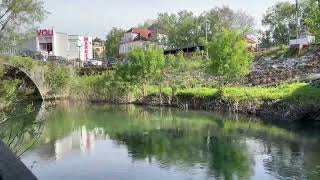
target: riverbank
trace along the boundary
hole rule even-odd
[[[219,111],[239,113],[259,116],[261,118],[280,121],[296,121],[300,120],[309,121],[313,120],[320,121],[320,89],[317,83],[306,83],[298,82],[287,84],[263,86],[230,85],[221,90],[217,90],[217,81],[213,79],[203,79],[206,75],[203,67],[205,62],[197,60],[191,61],[182,61],[183,67],[179,70],[172,68],[168,68],[165,72],[171,76],[162,78],[164,79],[150,80],[143,88],[138,84],[128,83],[120,80],[113,71],[108,71],[104,73],[85,75],[78,75],[79,69],[61,66],[48,63],[34,61],[27,58],[11,58],[10,62],[28,71],[30,75],[36,75],[32,79],[37,81],[38,87],[45,95],[45,100],[58,99],[66,99],[78,101],[102,102],[114,104],[130,104],[178,107],[184,109],[191,109],[211,111]],[[198,74],[197,78],[189,74],[192,72]]]
[[[113,96],[110,98],[89,95],[81,98],[77,97],[75,93],[74,96],[65,97],[64,99],[87,102],[86,101],[99,103],[122,104],[133,104],[145,106],[156,106],[175,107],[186,110],[186,109],[238,113],[257,116],[263,119],[273,121],[320,121],[320,88],[319,88],[308,83],[300,83],[296,83],[279,85],[280,86],[264,87],[226,87],[222,90],[211,88],[199,87],[201,88],[193,88],[177,89],[174,93],[170,87],[162,87],[160,92],[160,88],[156,86],[148,86],[146,89],[146,95],[142,96],[140,92],[130,92],[126,95],[122,96]]]
[[[294,83],[272,87],[226,87],[224,90],[220,91],[210,88],[196,88],[178,91],[176,95],[170,95],[167,91],[160,96],[160,93],[154,91],[145,97],[133,102],[135,104],[161,106],[159,105],[177,107],[185,109],[191,109],[211,111],[217,111],[239,113],[258,116],[263,119],[278,121],[320,121],[320,88],[314,87],[306,83]]]

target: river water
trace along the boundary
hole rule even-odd
[[[49,108],[42,106],[38,112],[15,118],[2,127],[2,133],[0,137],[19,155],[28,168],[41,180],[144,180],[224,179],[228,180],[239,179],[267,180],[274,179],[302,180],[307,179],[320,179],[320,134],[317,126],[310,125],[306,128],[298,124],[282,126],[263,122],[253,118],[223,115],[210,112],[188,111],[180,111],[175,109],[145,108],[134,106],[81,105],[64,104],[60,104]]]

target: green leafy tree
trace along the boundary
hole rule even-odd
[[[145,94],[145,87],[149,81],[161,73],[165,62],[163,52],[161,49],[154,49],[150,47],[149,46],[146,50],[142,48],[135,48],[131,50],[128,56],[129,62],[128,64],[124,64],[119,66],[116,70],[116,72],[117,76],[121,77],[123,81],[129,82],[133,84],[139,84],[141,85],[141,89],[143,93],[143,97]]]
[[[308,13],[304,21],[307,26],[309,31],[316,36],[317,40],[318,39],[320,38],[320,0],[308,0],[307,5],[309,7],[308,9]]]
[[[218,33],[223,31],[223,29],[227,29],[231,31],[240,31],[245,34],[253,32],[254,22],[254,18],[241,11],[235,11],[227,7],[221,7],[223,8],[216,7],[207,12],[202,13],[200,16],[197,16],[193,13],[189,11],[181,11],[176,14],[160,13],[154,23],[154,27],[160,31],[168,36],[168,45],[171,47],[180,47],[198,44],[206,45],[205,41],[206,33],[206,27],[209,39],[209,40],[213,39]]]
[[[47,13],[44,8],[42,0],[2,0],[0,3],[0,48],[8,47],[10,45],[15,45],[21,41],[18,41],[25,38],[27,34],[34,30],[35,26],[44,19]]]
[[[204,13],[199,17],[201,22],[205,22],[206,18],[208,21],[208,26],[209,24],[208,33],[209,42],[210,41],[218,34],[222,32],[226,29],[230,31],[239,31],[243,33],[244,34],[251,33],[255,30],[253,28],[255,24],[254,22],[254,18],[244,12],[240,11],[235,11],[228,7],[216,7]],[[205,35],[205,23],[201,23],[202,29],[202,37],[206,36]]]
[[[295,37],[297,32],[296,25],[296,5],[288,1],[286,2],[280,2],[269,8],[268,9],[263,18],[262,23],[264,26],[268,27],[268,31],[270,32],[272,36],[273,42],[275,45],[288,44],[291,37]]]
[[[215,40],[209,43],[209,54],[211,61],[208,71],[215,75],[223,76],[225,84],[233,80],[240,78],[248,73],[251,65],[252,60],[252,56],[248,53],[247,49],[247,45],[242,35],[238,32],[231,32],[226,30],[218,36]]]
[[[125,32],[125,31],[119,28],[112,28],[112,29],[106,37],[105,45],[106,51],[106,56],[109,57],[118,57],[119,55],[119,46],[122,37]]]
[[[265,48],[270,48],[273,44],[272,38],[271,36],[271,32],[268,30],[264,31],[259,31],[259,35],[260,35],[259,39],[260,43],[260,47]]]

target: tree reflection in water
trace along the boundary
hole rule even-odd
[[[6,121],[0,124],[0,138],[12,151],[14,153],[19,157],[33,146],[41,136],[41,133],[44,127],[44,121],[46,117],[47,112],[45,103],[41,103],[33,104],[27,103],[28,105],[23,104],[18,106],[14,110],[7,113],[3,113],[1,116],[6,117]]]
[[[61,150],[57,147],[80,148],[84,145],[80,143],[71,144],[67,142],[77,139],[87,141],[96,139],[105,140],[110,139],[115,143],[126,148],[130,157],[134,161],[146,161],[158,164],[163,168],[183,169],[185,171],[200,169],[207,171],[207,176],[219,179],[251,179],[255,174],[257,162],[264,166],[264,171],[276,178],[291,178],[302,179],[313,178],[317,176],[316,172],[320,162],[319,158],[311,158],[320,156],[319,138],[315,134],[307,135],[303,132],[296,132],[263,123],[257,120],[243,119],[230,120],[230,118],[211,113],[189,112],[183,112],[167,109],[150,109],[127,106],[78,105],[74,107],[67,103],[66,107],[62,105],[52,109],[45,118],[46,122],[38,143],[42,148],[46,146],[47,150],[37,151],[50,157],[59,154],[59,158],[64,158],[60,154],[66,152]],[[30,121],[31,126],[23,130],[31,140],[38,126]],[[262,160],[256,159],[259,155],[264,155]],[[95,147],[91,145],[86,148]],[[9,136],[10,132],[4,135]]]

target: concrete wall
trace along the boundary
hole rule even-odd
[[[75,59],[79,58],[79,52],[78,41],[81,41],[82,45],[83,43],[83,38],[81,36],[75,35],[70,35],[68,36],[68,40],[67,57],[65,58],[71,59]],[[83,59],[83,52],[81,55],[81,59]]]
[[[147,44],[151,42],[143,41],[133,41],[135,42],[125,43],[120,45],[119,50],[119,54],[121,55],[125,55],[129,53],[131,49],[137,47],[142,48],[146,48]]]
[[[66,51],[68,48],[68,35],[64,33],[55,32],[54,34],[53,41],[54,42],[53,45],[53,53],[56,57],[57,56],[67,57],[67,51]]]

